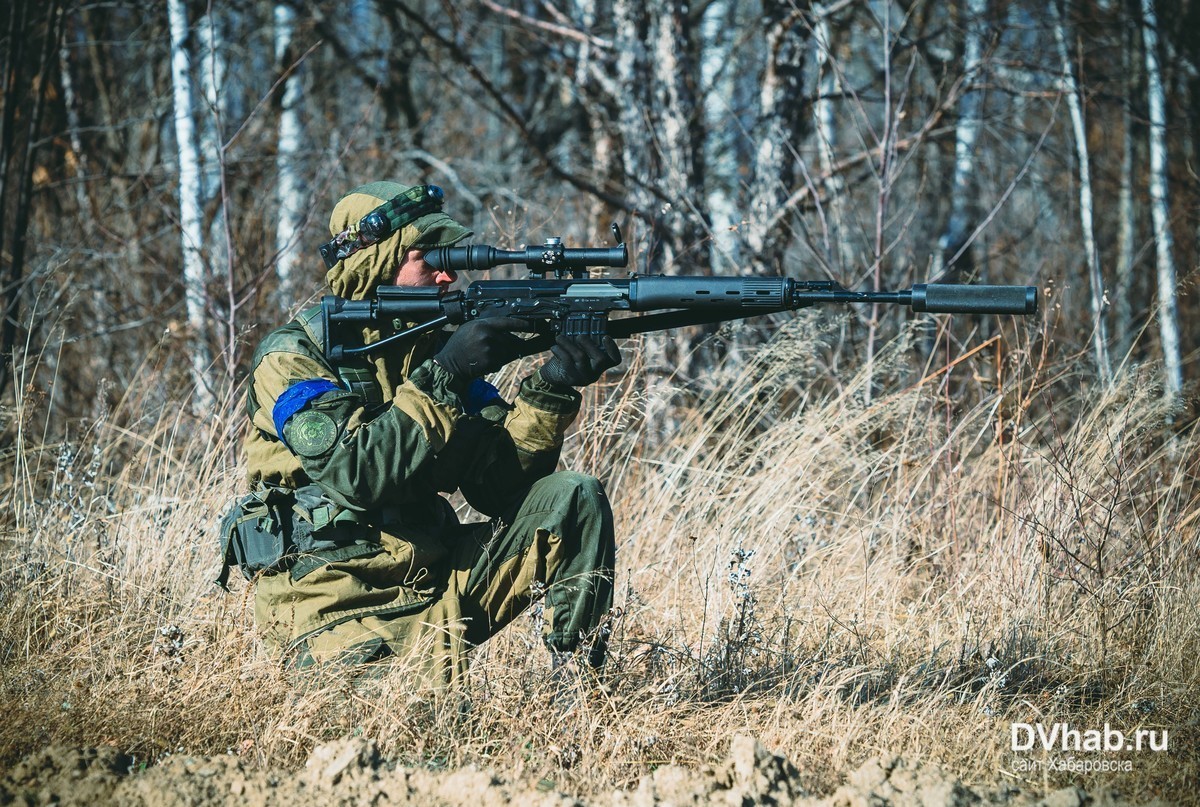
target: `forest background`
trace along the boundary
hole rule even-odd
[[[662,760],[711,760],[728,729],[749,722],[800,761],[814,789],[831,788],[846,765],[884,747],[942,762],[977,780],[1012,774],[1005,727],[1030,715],[1173,729],[1172,752],[1144,758],[1117,787],[1168,796],[1197,773],[1198,641],[1196,331],[1200,210],[1200,5],[1183,0],[1121,2],[616,0],[308,3],[13,0],[0,9],[0,305],[0,497],[3,694],[12,715],[0,735],[6,761],[44,742],[111,743],[149,759],[173,750],[236,750],[275,762],[301,759],[316,740],[354,729],[415,762],[514,764],[587,790],[627,781]],[[613,667],[626,676],[609,713],[537,727],[502,717],[543,687],[519,630],[483,656],[473,724],[397,688],[387,716],[314,683],[302,698],[255,644],[244,592],[215,593],[213,520],[240,485],[241,386],[255,341],[320,292],[326,215],[347,188],[381,178],[443,185],[449,210],[485,243],[511,247],[559,234],[570,245],[610,243],[609,222],[621,223],[637,272],[789,275],[875,290],[933,281],[1035,284],[1043,295],[1036,318],[915,317],[899,307],[823,310],[625,344],[626,366],[589,392],[587,413],[567,445],[566,462],[609,483],[624,539]],[[499,377],[513,385],[525,363]]]

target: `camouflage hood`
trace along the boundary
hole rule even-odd
[[[406,250],[414,246],[430,249],[457,244],[474,234],[441,211],[420,217],[379,243],[366,247],[344,259],[327,272],[326,280],[334,295],[351,299],[365,299],[375,288],[392,280]],[[407,190],[409,186],[383,181],[357,187],[339,200],[330,218],[330,234],[335,236],[353,226],[378,206]]]

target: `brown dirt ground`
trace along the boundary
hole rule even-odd
[[[207,807],[226,804],[299,807],[377,805],[421,805],[425,807],[520,805],[535,807],[678,807],[774,805],[778,807],[963,807],[992,804],[1056,807],[1120,807],[1128,803],[1109,793],[1090,794],[1072,786],[1038,799],[1014,788],[975,791],[935,766],[909,762],[901,758],[873,759],[846,777],[845,784],[829,797],[813,798],[799,789],[799,773],[787,759],[769,752],[751,736],[734,736],[727,759],[719,765],[692,769],[669,764],[644,777],[633,790],[615,792],[585,801],[532,784],[506,781],[493,772],[471,768],[437,771],[396,767],[381,759],[373,740],[347,739],[316,747],[303,770],[263,769],[235,756],[173,756],[154,766],[131,770],[131,760],[114,749],[80,749],[52,747],[30,754],[0,778],[0,804],[104,807],[108,806]]]

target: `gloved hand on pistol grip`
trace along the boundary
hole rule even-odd
[[[622,360],[619,348],[611,336],[606,336],[599,342],[593,338],[584,336],[558,336],[552,351],[553,356],[544,363],[540,369],[541,378],[552,385],[579,387],[595,383],[607,369],[618,366]]]
[[[472,320],[461,325],[450,337],[439,353],[434,356],[435,361],[454,376],[464,379],[478,378],[494,372],[521,355],[523,340],[513,334],[518,331],[528,330],[529,326],[524,320],[513,317],[492,317]]]

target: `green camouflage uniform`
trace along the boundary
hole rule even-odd
[[[302,549],[282,570],[258,576],[254,612],[269,650],[297,664],[368,661],[393,655],[416,657],[435,680],[455,679],[465,671],[465,653],[513,620],[538,594],[545,592],[545,643],[554,651],[573,651],[588,643],[593,665],[603,660],[602,622],[612,605],[613,534],[611,509],[597,479],[569,472],[555,473],[564,434],[577,415],[581,397],[574,389],[546,384],[537,371],[523,380],[514,405],[495,398],[480,408],[459,380],[430,359],[445,335],[434,333],[332,366],[324,357],[319,307],[313,307],[267,336],[254,355],[248,405],[251,424],[246,442],[251,487],[296,492],[290,515],[293,543]],[[382,282],[390,282],[407,248],[449,246],[471,234],[443,213],[432,213],[339,262],[326,277],[336,295],[363,300]],[[405,186],[377,182],[354,190],[337,204],[329,225],[332,235],[343,231]],[[492,522],[462,525],[442,493],[457,490]],[[281,400],[300,390],[322,390],[280,424]],[[366,341],[377,341],[380,332],[367,330]]]

